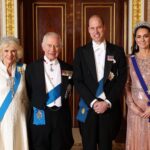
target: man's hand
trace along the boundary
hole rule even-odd
[[[102,114],[103,113],[109,108],[109,104],[107,102],[103,101],[96,101],[93,106],[94,111],[98,114]]]

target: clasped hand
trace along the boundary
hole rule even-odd
[[[150,116],[150,107],[148,106],[144,112],[140,115],[142,118],[149,118]]]
[[[98,114],[101,114],[105,112],[109,107],[107,102],[103,101],[96,101],[93,106],[94,111]]]

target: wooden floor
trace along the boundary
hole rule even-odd
[[[75,142],[73,147],[72,150],[83,150],[82,147],[81,137],[79,131],[79,129],[77,128],[73,128],[73,132],[74,140]],[[125,150],[125,144],[123,143],[118,143],[114,141],[113,142],[113,150]]]

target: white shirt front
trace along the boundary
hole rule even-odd
[[[44,58],[44,65],[45,77],[46,93],[48,93],[50,91],[55,87],[61,83],[61,70],[60,65],[57,59],[56,59],[52,61],[50,61],[45,55]],[[48,107],[52,107],[55,106],[60,107],[62,105],[61,100],[61,96],[59,96],[55,101],[49,104],[47,104]]]
[[[98,44],[93,41],[93,47],[95,59],[96,68],[97,76],[98,81],[99,81],[103,78],[104,74],[105,59],[106,53],[106,42],[104,41],[103,43],[99,44]]]
[[[97,76],[97,80],[100,81],[104,76],[105,59],[106,55],[106,41],[104,41],[100,44],[98,44],[94,41],[92,41],[94,53],[95,60],[96,70]],[[111,108],[111,104],[109,100],[107,100],[104,92],[103,92],[97,97],[100,98],[106,101],[110,106]],[[94,102],[98,101],[95,99],[91,102],[90,106],[92,107],[94,103]]]

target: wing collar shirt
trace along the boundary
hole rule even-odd
[[[46,93],[48,93],[50,91],[59,84],[61,83],[61,70],[60,65],[57,59],[56,59],[52,61],[50,61],[45,55],[44,58],[44,67],[45,77]],[[60,107],[62,105],[61,102],[61,96],[59,96],[55,101],[49,104],[47,104],[48,107],[52,107],[55,106]]]
[[[104,41],[100,44],[98,44],[94,41],[92,41],[93,48],[95,60],[96,67],[97,79],[99,82],[104,76],[104,69],[105,65],[106,49],[106,41]],[[107,102],[111,108],[111,104],[110,101],[106,99],[105,93],[104,92],[102,93],[97,97],[100,98]],[[93,104],[98,100],[94,99],[91,103],[90,106],[93,107]]]

